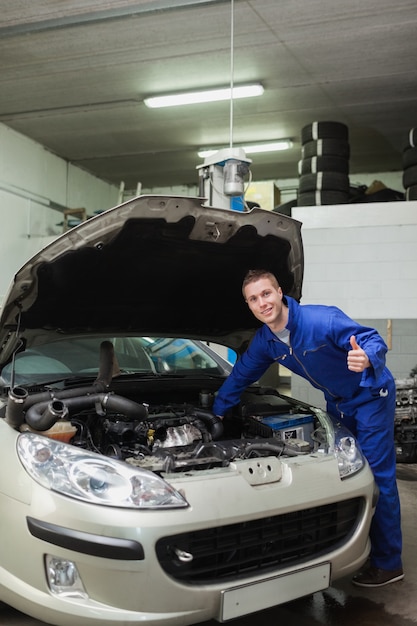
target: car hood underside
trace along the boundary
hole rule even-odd
[[[257,325],[241,295],[241,282],[249,268],[264,268],[276,274],[285,293],[300,300],[303,271],[303,255],[301,239],[301,224],[287,216],[257,208],[245,213],[202,206],[202,198],[184,197],[141,196],[92,218],[64,234],[29,261],[16,276],[3,307],[0,338],[4,349],[10,336],[19,327],[30,344],[30,336],[52,333],[106,332],[119,330],[201,338],[227,344],[238,349]]]

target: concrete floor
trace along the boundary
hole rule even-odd
[[[229,622],[235,626],[275,626],[280,623],[289,626],[411,626],[417,624],[417,518],[416,514],[417,494],[417,464],[397,464],[397,476],[402,508],[402,522],[404,545],[403,556],[405,575],[404,581],[373,590],[355,587],[350,583],[350,579],[343,579],[327,590],[302,599]],[[5,605],[0,603],[0,626],[44,626],[44,622],[27,617]],[[209,621],[199,626],[219,626],[217,621]],[[84,625],[74,621],[74,626]]]

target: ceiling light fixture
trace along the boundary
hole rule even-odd
[[[242,148],[246,154],[262,153],[269,152],[286,150],[290,149],[293,145],[292,140],[288,139],[284,139],[273,142],[269,142],[257,144],[251,144],[243,146],[234,146],[237,148]],[[197,155],[201,158],[209,157],[213,155],[218,152],[219,148],[215,149],[200,150]]]
[[[218,101],[259,96],[263,94],[265,88],[260,84],[250,84],[231,87],[193,92],[186,92],[162,96],[151,97],[144,100],[145,105],[150,108],[157,108]]]

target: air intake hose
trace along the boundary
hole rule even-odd
[[[47,391],[29,395],[25,389],[20,387],[15,387],[10,390],[8,403],[6,408],[5,419],[13,428],[19,428],[24,422],[24,413],[29,411],[32,406],[42,404],[42,408],[38,410],[44,412],[51,401],[59,399],[68,401],[71,398],[80,398],[80,396],[88,396],[88,394],[97,394],[106,390],[111,382],[113,375],[118,375],[120,372],[114,352],[113,344],[109,341],[103,341],[100,346],[100,360],[99,371],[96,379],[93,384],[89,386],[70,389],[58,390],[53,392]],[[45,416],[41,419],[36,410],[32,412],[37,416],[32,418],[43,423],[50,423],[49,427],[42,428],[39,430],[46,430],[53,425],[52,417]],[[31,424],[32,428],[37,428]]]
[[[106,411],[122,413],[131,419],[142,420],[146,418],[148,414],[146,407],[142,404],[137,403],[121,396],[103,393],[89,395],[69,398],[67,398],[61,403],[70,415],[84,410],[93,408],[100,409],[104,414]],[[25,420],[28,425],[32,428],[39,431],[45,431],[52,427],[58,419],[57,412],[50,411],[50,399],[33,405],[27,410]]]
[[[210,411],[196,408],[193,408],[191,412],[193,416],[194,416],[200,419],[208,426],[213,440],[218,440],[222,436],[224,429],[222,420],[218,417],[212,413]]]
[[[9,391],[8,398],[8,402],[6,407],[5,418],[6,422],[11,426],[17,429],[23,422],[24,403],[28,396],[27,390],[21,387],[14,387]]]

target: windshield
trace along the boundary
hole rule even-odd
[[[16,354],[14,362],[14,385],[20,385],[57,380],[64,378],[92,376],[97,375],[99,370],[100,346],[103,341],[109,341],[113,344],[116,361],[121,374],[176,374],[191,375],[202,371],[206,373],[223,374],[229,372],[228,363],[203,343],[181,338],[149,337],[119,336],[117,337],[84,337],[67,339],[44,344]],[[13,366],[10,362],[3,369],[1,373],[3,384],[11,384]]]

